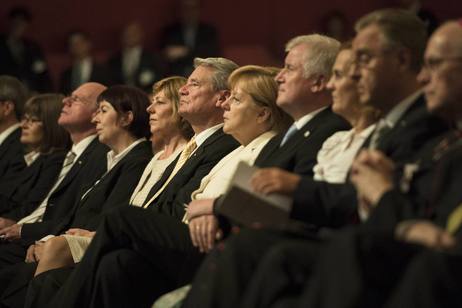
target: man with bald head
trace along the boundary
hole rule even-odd
[[[462,195],[460,191],[462,180],[462,134],[460,126],[462,116],[462,25],[458,22],[448,22],[435,31],[429,41],[425,52],[424,67],[418,77],[426,96],[428,110],[448,122],[456,122],[458,127],[449,132],[444,139],[428,143],[424,149],[430,158],[421,157],[421,164],[427,164],[426,168],[407,179],[405,170],[401,182],[409,181],[407,190],[393,182],[393,168],[399,169],[389,158],[377,151],[366,151],[360,154],[353,165],[351,178],[359,194],[375,209],[368,224],[332,239],[319,253],[318,262],[301,299],[300,306],[327,307],[435,307],[454,307],[460,305],[462,256],[460,237],[462,230]],[[422,183],[432,193],[417,197],[410,192]],[[401,218],[398,224],[379,224],[376,222],[391,221],[397,218]]]
[[[60,173],[51,189],[43,200],[27,200],[12,210],[2,215],[0,219],[0,234],[5,241],[0,246],[0,268],[23,261],[28,247],[44,235],[49,234],[48,230],[53,227],[55,220],[65,216],[78,197],[82,185],[99,177],[104,171],[104,163],[107,147],[97,142],[95,126],[91,121],[97,107],[96,100],[98,96],[106,87],[97,83],[85,83],[74,91],[71,96],[67,97],[63,100],[63,108],[58,123],[69,132],[73,144],[65,159]]]

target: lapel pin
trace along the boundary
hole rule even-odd
[[[310,131],[306,131],[304,134],[305,139],[306,138],[310,135]]]

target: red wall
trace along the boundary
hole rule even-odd
[[[63,62],[66,34],[73,29],[79,28],[85,30],[91,34],[94,41],[94,48],[97,53],[105,55],[117,49],[119,31],[128,21],[137,20],[145,26],[147,43],[154,51],[161,27],[175,18],[174,0],[132,0],[128,1],[106,0],[43,0],[39,1],[23,0],[1,0],[0,16],[4,16],[11,7],[17,5],[26,5],[34,15],[30,36],[40,42],[48,57],[58,59],[57,63]],[[231,1],[203,0],[202,19],[215,25],[219,31],[222,47],[241,45],[258,45],[269,51],[274,58],[281,61],[283,45],[289,38],[295,35],[319,31],[319,25],[322,15],[333,8],[343,10],[352,23],[362,15],[374,9],[389,6],[392,0],[346,1],[337,0],[323,1],[293,0],[235,0]],[[462,2],[458,0],[428,0],[425,5],[433,11],[440,20],[462,16]],[[5,27],[3,17],[0,21],[0,31]],[[56,72],[62,64],[52,66]]]

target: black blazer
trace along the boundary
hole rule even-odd
[[[7,212],[24,203],[38,203],[44,199],[56,180],[56,179],[60,172],[67,151],[59,150],[49,154],[42,154],[29,166],[22,170],[22,171],[15,180],[8,183],[4,183],[0,188],[0,213]]]
[[[153,84],[162,77],[162,71],[159,64],[154,55],[142,48],[139,65],[134,74],[134,85],[148,92],[151,92]],[[129,84],[129,80],[125,79],[123,71],[123,56],[121,50],[108,61],[107,65],[111,75],[112,81],[115,84]],[[151,77],[150,79],[147,77]]]
[[[88,193],[83,192],[84,197],[76,202],[71,213],[65,217],[55,220],[51,220],[47,223],[55,227],[47,234],[60,234],[72,227],[90,230],[95,230],[98,225],[101,218],[105,212],[120,206],[125,206],[129,204],[129,200],[138,182],[145,167],[152,157],[152,150],[151,143],[146,141],[141,143],[136,146],[106,174],[104,174]]]
[[[104,85],[109,85],[113,82],[108,72],[108,69],[103,65],[96,63],[93,59],[92,66],[92,70],[88,82],[96,82],[100,83]],[[72,71],[73,67],[71,66],[65,70],[61,75],[59,85],[59,89],[60,93],[69,94],[76,89],[72,89]]]
[[[3,185],[15,179],[18,175],[26,166],[24,158],[25,151],[24,146],[20,142],[21,130],[22,129],[18,128],[11,133],[4,141],[0,146],[0,185]]]
[[[188,76],[192,71],[193,58],[200,57],[204,58],[209,57],[217,57],[220,53],[217,31],[213,26],[203,23],[199,23],[197,27],[194,46],[190,47],[189,53],[183,57],[178,59],[174,62],[170,63],[169,73],[173,74]],[[161,35],[160,44],[161,50],[168,46],[172,46],[176,45],[183,46],[187,46],[184,36],[182,23],[176,22],[164,28]]]
[[[333,184],[320,181],[316,181],[308,177],[303,177],[294,195],[294,200],[292,212],[292,217],[318,226],[339,227],[358,220],[357,213],[357,206],[356,191],[352,184],[348,182],[344,184]],[[378,149],[384,152],[386,155],[399,164],[403,161],[407,161],[418,153],[424,142],[436,138],[449,129],[448,125],[439,119],[429,114],[426,110],[425,101],[422,95],[413,104],[402,116],[395,125],[393,129],[379,139],[378,144]],[[369,141],[366,140],[364,147],[367,147]]]
[[[64,217],[69,214],[75,204],[81,195],[81,191],[87,188],[99,178],[106,171],[106,154],[109,148],[101,143],[95,138],[80,156],[77,161],[57,188],[49,198],[42,222],[28,224],[24,224],[21,231],[21,237],[24,239],[37,240],[41,238],[42,230],[48,228],[47,222]],[[16,220],[30,214],[39,204],[26,204],[17,211],[11,214],[12,219]]]
[[[191,200],[191,193],[198,188],[203,177],[225,156],[233,150],[239,145],[237,141],[229,135],[223,133],[222,129],[219,130],[213,134],[200,146],[196,150],[173,178],[163,191],[149,206],[150,209],[173,216],[181,220],[185,213],[184,204],[188,204]],[[165,182],[176,164],[177,159],[169,165],[160,179],[150,192],[156,192]]]
[[[279,147],[285,134],[285,132],[277,135],[271,139],[268,143],[262,150],[256,160],[255,165],[259,167],[278,167],[288,171],[303,175],[313,176],[313,168],[316,164],[317,154],[325,140],[330,136],[337,131],[350,129],[350,126],[344,119],[332,112],[331,107],[329,107],[320,112],[292,136],[288,139],[282,147]]]

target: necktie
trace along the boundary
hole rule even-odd
[[[58,187],[70,170],[73,165],[76,155],[73,151],[69,151],[66,156],[65,160],[64,160],[62,169],[54,185],[48,193],[44,200],[40,204],[32,213],[27,216],[22,218],[18,223],[19,224],[36,222],[41,220],[45,212],[48,201],[50,197]]]
[[[76,157],[76,155],[74,152],[70,151],[67,154],[65,159],[63,163],[63,167],[62,168],[55,186],[61,182],[61,181],[67,174],[71,168],[73,164]]]
[[[180,169],[186,162],[194,151],[196,149],[197,145],[194,138],[192,138],[185,147],[180,156],[174,168],[167,179],[162,186],[149,200],[149,201],[144,203],[143,207],[145,208],[149,206],[163,191],[165,188]]]
[[[449,233],[453,234],[461,227],[462,223],[462,202],[456,209],[452,211],[448,218],[447,223],[446,229]]]
[[[379,142],[386,133],[388,133],[391,129],[392,128],[385,119],[381,119],[378,124],[371,137],[370,143],[369,145],[369,149],[377,149],[378,147]]]
[[[281,142],[280,147],[282,147],[289,139],[291,137],[298,131],[298,129],[295,124],[291,124],[293,125],[288,129]]]

